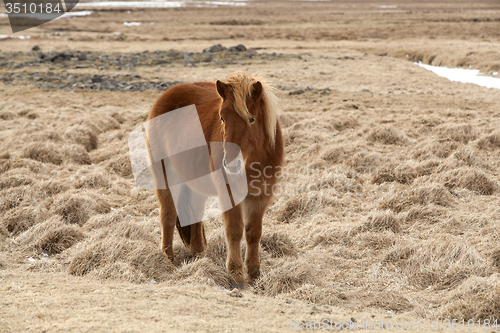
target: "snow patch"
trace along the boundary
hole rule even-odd
[[[246,6],[246,1],[92,1],[90,2],[78,3],[76,7],[81,8],[102,8],[104,7],[109,8],[113,7],[128,8],[178,8],[190,6],[199,7],[207,7],[230,6]]]
[[[415,64],[426,69],[440,76],[448,79],[451,81],[466,83],[472,83],[483,87],[500,89],[500,79],[482,75],[479,70],[470,69],[452,68],[442,67],[422,64],[421,62],[415,63]]]
[[[139,26],[143,24],[140,22],[123,22],[123,25],[130,27],[133,26]]]

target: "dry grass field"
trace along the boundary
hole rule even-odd
[[[91,16],[56,21],[22,32],[31,39],[0,39],[0,332],[265,332],[292,331],[289,321],[354,320],[414,321],[434,319],[500,319],[500,91],[446,80],[414,64],[415,60],[441,66],[479,69],[488,75],[500,71],[500,4],[494,0],[477,2],[437,1],[432,3],[401,1],[250,2],[246,7],[191,7],[172,9],[94,10]],[[178,82],[215,81],[237,71],[261,74],[276,86],[281,108],[280,120],[286,145],[286,171],[265,218],[261,251],[262,275],[255,285],[242,290],[243,298],[230,297],[231,282],[224,266],[226,251],[221,217],[206,221],[208,247],[201,258],[193,259],[177,235],[174,243],[176,260],[172,265],[160,250],[159,208],[153,192],[135,186],[128,155],[128,134],[144,120],[161,91]],[[201,52],[215,43],[228,47],[244,44],[248,51]],[[0,35],[10,35],[7,17],[0,19]],[[124,21],[142,22],[141,26],[124,26]]]

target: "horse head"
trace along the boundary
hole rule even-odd
[[[255,156],[259,151],[266,151],[273,146],[276,128],[276,111],[270,107],[275,97],[272,93],[268,84],[252,76],[241,74],[233,74],[225,82],[217,81],[217,91],[222,100],[219,112],[224,149],[223,167],[228,174],[239,174],[245,166],[255,160]],[[227,149],[226,141],[239,146],[243,160],[237,157],[239,152],[234,149]]]

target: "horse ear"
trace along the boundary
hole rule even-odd
[[[227,86],[228,85],[219,80],[217,80],[216,85],[218,94],[224,99],[226,98]]]
[[[254,83],[253,86],[253,92],[252,97],[255,99],[253,100],[258,100],[261,96],[263,90],[263,86],[262,86],[261,82],[257,81],[259,82]]]

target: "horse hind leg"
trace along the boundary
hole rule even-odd
[[[198,222],[190,225],[190,251],[193,256],[197,256],[203,252],[207,244],[206,239],[205,230],[203,221]],[[191,206],[193,210],[195,215],[198,217],[197,220],[202,219],[205,211],[205,205],[208,198],[201,196],[195,196],[196,198],[193,202]]]
[[[160,204],[160,219],[162,230],[162,235],[161,248],[165,253],[171,262],[175,261],[174,260],[173,241],[173,237],[177,216],[176,210],[175,208],[172,197],[169,190],[156,190],[157,197]]]
[[[190,250],[193,256],[197,256],[203,252],[205,248],[207,243],[206,240],[204,225],[203,221],[190,225],[191,230],[190,231],[190,235],[191,239],[190,244]]]
[[[205,231],[203,222],[200,222],[193,224],[185,226],[181,226],[179,219],[177,217],[176,226],[182,241],[185,246],[189,248],[192,255],[197,256],[203,252],[207,244],[206,239]]]

